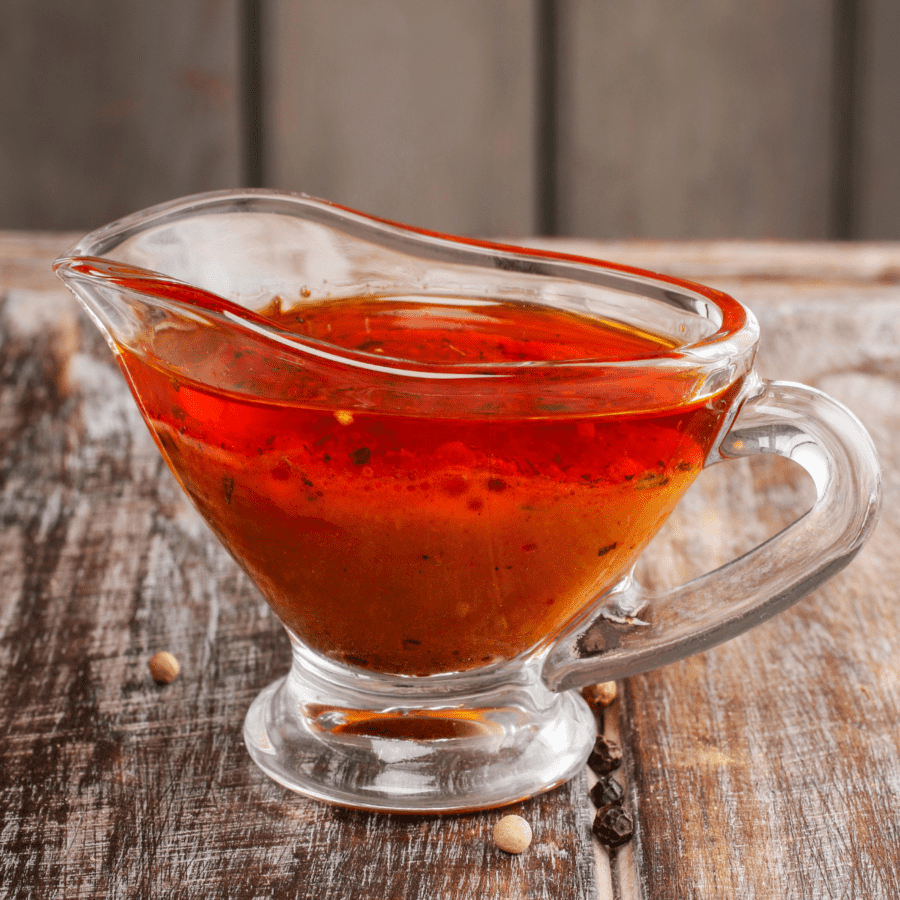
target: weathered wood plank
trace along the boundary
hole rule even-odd
[[[536,22],[533,4],[507,0],[487,4],[470,0],[450,4],[417,0],[379,0],[363,4],[347,0],[320,3],[313,0],[277,0],[263,5],[265,103],[263,115],[264,179],[268,186],[303,191],[376,214],[428,228],[472,235],[527,234],[534,230],[536,211]]]
[[[876,283],[890,283],[900,280],[900,245],[894,242],[806,242],[721,240],[711,241],[615,240],[599,241],[575,238],[528,238],[520,241],[521,245],[565,253],[603,259],[684,278],[718,283],[723,278],[740,299],[744,283],[791,280],[801,287],[811,282],[832,283],[863,282],[867,288]],[[792,285],[785,285],[785,290],[792,291]]]
[[[893,0],[860,0],[857,4],[859,25],[856,55],[858,63],[855,135],[856,165],[853,175],[855,200],[852,216],[853,236],[859,238],[900,239],[900,168],[897,164],[897,148],[900,143],[900,55],[896,52],[900,37],[900,6]]]
[[[169,0],[150,4],[129,0],[114,3],[93,0],[72,4],[41,0],[0,4],[0,157],[0,228],[91,228],[151,204],[200,190],[236,186],[242,177],[239,0]]]
[[[319,900],[353,897],[556,898],[594,899],[596,891],[584,778],[513,808],[529,819],[536,835],[530,851],[521,857],[508,857],[491,844],[491,831],[501,812],[442,817],[393,817],[338,810],[292,795],[268,780],[252,764],[241,741],[242,716],[258,690],[288,669],[288,641],[261,599],[203,524],[163,465],[102,339],[69,295],[51,281],[49,262],[66,244],[52,236],[28,246],[23,234],[2,234],[0,242],[0,567],[5,590],[0,607],[0,898],[179,898],[297,898]],[[168,687],[155,686],[146,667],[150,656],[165,648],[181,659],[182,675]]]
[[[763,376],[801,381],[823,389],[855,410],[871,433],[880,454],[885,476],[885,506],[875,535],[852,566],[793,609],[735,641],[626,683],[620,720],[627,752],[629,799],[637,816],[634,847],[612,867],[622,898],[742,898],[897,897],[900,891],[896,806],[900,788],[900,669],[895,661],[900,629],[894,594],[900,568],[896,552],[900,528],[896,408],[900,397],[900,248],[895,244],[606,243],[534,241],[559,251],[582,252],[705,281],[733,294],[757,312],[762,331],[758,369]],[[773,458],[718,465],[703,474],[639,562],[638,577],[653,586],[673,585],[731,559],[789,522],[812,502],[811,485],[787,463]]]
[[[798,606],[747,635],[698,657],[628,681],[623,719],[630,759],[631,797],[637,808],[639,825],[634,851],[639,880],[646,897],[742,898],[897,897],[900,893],[896,808],[900,787],[900,674],[895,661],[900,629],[894,594],[898,575],[897,403],[900,392],[900,288],[895,284],[756,283],[718,278],[718,284],[740,296],[759,316],[763,338],[758,367],[762,375],[801,381],[820,388],[846,403],[861,417],[877,444],[886,476],[884,513],[874,537],[853,565]],[[718,466],[703,477],[643,559],[642,578],[652,584],[672,583],[721,563],[777,530],[811,502],[810,488],[785,465]]]
[[[822,238],[829,235],[833,136],[831,132],[832,26],[830,5],[816,0],[793,0],[761,7],[708,1],[686,5],[650,0],[614,5],[585,0],[559,0],[559,233],[589,237],[758,237]]]
[[[54,283],[46,267],[69,238],[0,234],[0,522],[0,564],[6,596],[0,604],[0,897],[84,897],[325,896],[592,896],[583,782],[522,806],[537,831],[530,854],[510,860],[488,844],[494,814],[428,819],[400,819],[335,811],[287,795],[253,770],[240,741],[240,720],[255,691],[286,668],[286,643],[256,594],[198,521],[161,465],[98,335]],[[894,897],[900,893],[896,806],[900,790],[900,670],[894,661],[900,630],[892,589],[898,578],[897,423],[900,331],[900,246],[818,246],[581,244],[596,255],[702,277],[742,299],[757,312],[763,329],[760,372],[818,385],[856,410],[875,438],[886,472],[886,503],[875,537],[851,567],[810,599],[754,632],[707,654],[627,682],[621,724],[628,752],[629,804],[636,815],[637,840],[612,863],[621,898]],[[656,584],[672,583],[727,559],[776,530],[809,502],[809,488],[786,463],[718,465],[704,474],[641,562],[641,578]],[[163,647],[181,657],[184,675],[166,689],[151,684],[145,661]]]

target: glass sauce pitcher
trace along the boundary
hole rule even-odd
[[[104,333],[166,462],[207,523],[258,587],[288,632],[294,654],[290,673],[255,698],[243,730],[250,755],[273,780],[308,796],[345,806],[390,811],[443,812],[505,805],[561,784],[583,766],[595,739],[594,719],[576,688],[660,666],[728,639],[793,603],[849,562],[871,533],[880,500],[879,470],[872,442],[852,413],[820,392],[800,385],[761,381],[752,369],[759,332],[753,314],[719,291],[608,263],[454,238],[397,225],[303,196],[248,190],[189,197],[136,214],[84,237],[54,267]],[[705,577],[652,596],[631,577],[636,559],[702,468],[725,459],[773,452],[800,463],[816,482],[813,510],[767,543]]]

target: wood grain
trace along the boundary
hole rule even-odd
[[[200,190],[236,186],[241,176],[242,155],[238,21],[240,0],[166,0],[149,4],[133,0],[113,3],[91,0],[72,4],[43,0],[0,4],[0,204],[0,228],[92,228],[146,206]]]
[[[752,6],[706,0],[686,6],[657,0],[637,0],[624,6],[584,0],[559,0],[559,233],[594,238],[665,237],[669,238],[780,237],[807,239],[827,237],[831,223],[832,153],[831,111],[832,41],[830,4],[807,0]]]
[[[382,216],[428,228],[466,234],[528,234],[534,230],[536,211],[536,19],[532,3],[504,0],[487,4],[474,0],[460,0],[452,4],[406,0],[377,0],[363,4],[348,0],[334,0],[325,4],[311,0],[275,0],[264,5],[264,177],[267,186],[302,191]]]
[[[640,0],[617,6],[582,0],[441,3],[437,0],[253,0],[184,0],[60,3],[49,0],[7,0],[0,13],[0,228],[87,228],[178,195],[264,179],[269,186],[306,191],[382,215],[454,233],[526,235],[554,219],[562,233],[606,237],[785,237],[800,239],[842,236],[842,206],[850,205],[849,238],[900,238],[900,179],[895,161],[900,115],[897,39],[900,13],[894,0],[786,0],[754,7],[703,0],[686,8],[657,0]],[[241,10],[261,13],[261,85],[242,59],[256,32]],[[855,72],[842,72],[834,31],[842,7],[857,31],[842,38],[856,61]],[[838,121],[847,116],[851,133],[842,134]],[[846,87],[846,110],[834,99]],[[555,135],[538,135],[543,121]]]
[[[523,857],[509,858],[489,845],[497,814],[409,819],[333,810],[287,794],[254,770],[239,739],[243,713],[256,691],[287,668],[287,644],[264,605],[188,506],[157,457],[103,342],[46,269],[68,236],[0,235],[0,566],[5,593],[0,603],[0,898],[63,897],[595,897],[594,873],[608,871],[605,855],[592,862],[584,779],[516,808],[535,828],[535,842]],[[627,752],[628,804],[636,818],[636,838],[611,864],[619,900],[861,897],[891,900],[900,894],[900,842],[896,814],[900,790],[900,621],[893,595],[900,576],[897,431],[900,423],[900,246],[552,242],[552,246],[695,276],[734,294],[757,312],[762,329],[759,371],[819,386],[856,410],[877,443],[885,473],[885,511],[873,538],[851,567],[795,608],[734,642],[626,683],[618,723]],[[810,486],[781,460],[717,465],[703,474],[642,560],[640,576],[654,585],[674,583],[730,558],[778,529],[811,502]],[[183,673],[167,688],[154,685],[145,663],[160,648],[179,656]]]
[[[745,260],[735,251],[733,278],[720,269],[708,281],[738,297],[756,312],[763,330],[758,365],[761,375],[805,382],[828,392],[856,411],[876,442],[884,470],[886,502],[873,539],[848,569],[799,605],[747,635],[701,655],[627,681],[621,725],[629,756],[630,801],[637,811],[634,885],[627,897],[662,898],[893,898],[900,896],[900,845],[896,812],[900,788],[900,672],[896,659],[900,630],[895,587],[900,576],[898,499],[900,463],[896,439],[900,391],[900,294],[896,247],[795,248],[794,276],[788,246],[768,277],[757,269],[758,253],[750,247]],[[670,585],[725,561],[781,528],[812,501],[811,487],[787,463],[762,460],[751,466],[719,465],[703,474],[641,561],[640,577],[651,585]],[[665,245],[658,248],[656,269],[684,266],[685,251],[677,247],[670,267]],[[822,261],[822,275],[813,278],[815,257]],[[709,250],[721,266],[722,247]]]
[[[51,259],[67,247],[67,237],[0,235],[0,569],[4,590],[0,605],[0,898],[153,898],[304,898],[569,898],[593,900],[597,892],[584,776],[553,793],[509,808],[529,819],[535,834],[530,850],[516,858],[493,847],[491,832],[502,811],[449,817],[394,817],[334,809],[291,794],[266,779],[251,762],[240,738],[244,713],[255,694],[289,667],[288,642],[259,595],[205,527],[164,466],[99,333],[48,271]],[[168,686],[155,685],[146,664],[161,649],[178,657],[182,674]]]
[[[852,174],[854,206],[852,213],[853,236],[861,238],[900,239],[900,168],[897,164],[897,147],[900,142],[900,55],[896,50],[900,35],[900,6],[893,0],[860,0],[857,4],[859,25],[856,48],[857,61],[854,142],[855,169]]]
[[[678,897],[691,900],[848,897],[891,899],[900,896],[897,802],[900,791],[900,669],[896,661],[900,624],[895,598],[900,566],[896,550],[900,530],[897,434],[900,378],[900,249],[897,244],[684,243],[531,242],[567,252],[585,253],[700,280],[727,291],[752,308],[761,322],[761,346],[757,366],[762,376],[801,381],[828,392],[855,411],[874,438],[884,470],[885,496],[881,520],[871,541],[850,567],[799,605],[744,636],[701,655],[626,681],[621,714],[631,803],[636,813],[636,837],[628,854],[612,866],[622,900]],[[777,458],[722,464],[704,472],[639,562],[638,577],[656,587],[674,585],[731,559],[777,531],[810,505],[814,494],[804,475]]]

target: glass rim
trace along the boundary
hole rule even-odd
[[[239,309],[226,311],[229,324],[245,327],[280,344],[282,351],[291,348],[344,363],[356,358],[363,367],[410,376],[446,373],[450,377],[474,377],[496,373],[522,373],[524,369],[622,369],[653,366],[719,369],[727,360],[736,378],[750,370],[758,339],[758,324],[752,313],[731,296],[714,288],[669,275],[597,258],[442,233],[363,213],[342,205],[303,194],[254,188],[199,193],[154,205],[109,223],[83,236],[53,263],[56,273],[78,273],[114,283],[118,289],[127,288],[126,269],[155,284],[184,285],[188,282],[161,272],[141,269],[106,255],[130,238],[142,232],[189,218],[227,212],[263,212],[313,220],[393,250],[415,247],[409,252],[447,262],[552,279],[567,278],[577,283],[598,285],[615,280],[614,288],[649,300],[654,290],[660,298],[716,325],[711,314],[704,316],[690,305],[717,311],[718,327],[698,340],[631,359],[578,358],[543,361],[430,363],[357,351],[281,329],[249,310],[204,290],[207,295]],[[136,291],[152,297],[152,291]]]

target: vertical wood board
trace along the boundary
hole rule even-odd
[[[536,212],[535,173],[536,108],[535,21],[533,2],[461,0],[451,4],[418,0],[373,0],[364,4],[348,0],[273,0],[263,6],[265,108],[263,112],[264,180],[267,186],[301,191],[382,216],[437,230],[470,234],[526,234],[533,230]]]
[[[61,3],[50,0],[13,0],[0,5],[0,133],[0,228],[91,228],[154,203],[201,190],[238,186],[242,163],[239,0],[164,0],[150,4],[134,1]]]
[[[731,294],[754,310],[762,327],[758,368],[761,376],[805,382],[830,394],[859,415],[881,455],[885,502],[873,537],[850,566],[796,606],[745,635],[702,654],[626,681],[620,721],[626,750],[628,801],[636,815],[633,847],[614,868],[621,900],[676,898],[687,900],[859,897],[893,900],[900,895],[900,837],[896,813],[900,792],[900,671],[897,661],[900,621],[897,607],[900,465],[896,439],[900,385],[900,248],[897,244],[613,243],[564,240],[535,242],[553,249],[584,253],[703,281]],[[719,464],[703,472],[638,563],[637,578],[656,589],[682,583],[747,551],[801,514],[814,499],[810,479],[783,459],[759,458]]]
[[[857,42],[857,87],[855,147],[857,164],[854,173],[855,207],[853,213],[853,238],[900,239],[900,106],[900,5],[894,0],[859,0],[859,32]]]
[[[762,337],[758,368],[763,376],[804,382],[827,392],[857,412],[876,443],[885,475],[885,505],[873,538],[849,567],[795,607],[749,633],[711,651],[628,681],[624,722],[638,826],[634,853],[645,897],[817,900],[822,897],[900,897],[900,834],[895,813],[900,796],[900,678],[896,651],[900,638],[895,586],[900,578],[898,500],[900,461],[895,440],[900,389],[900,291],[895,284],[829,284],[788,280],[758,284],[719,277],[714,283],[744,300],[759,316]],[[812,501],[811,485],[787,463],[764,460],[752,465],[721,464],[703,475],[643,558],[641,578],[655,587],[699,575],[749,549],[797,517]]]
[[[710,1],[688,4],[641,0],[622,5],[582,0],[559,0],[559,221],[561,234],[592,238],[681,237],[821,238],[829,235],[832,153],[832,25],[830,4],[806,0],[751,5]]]

